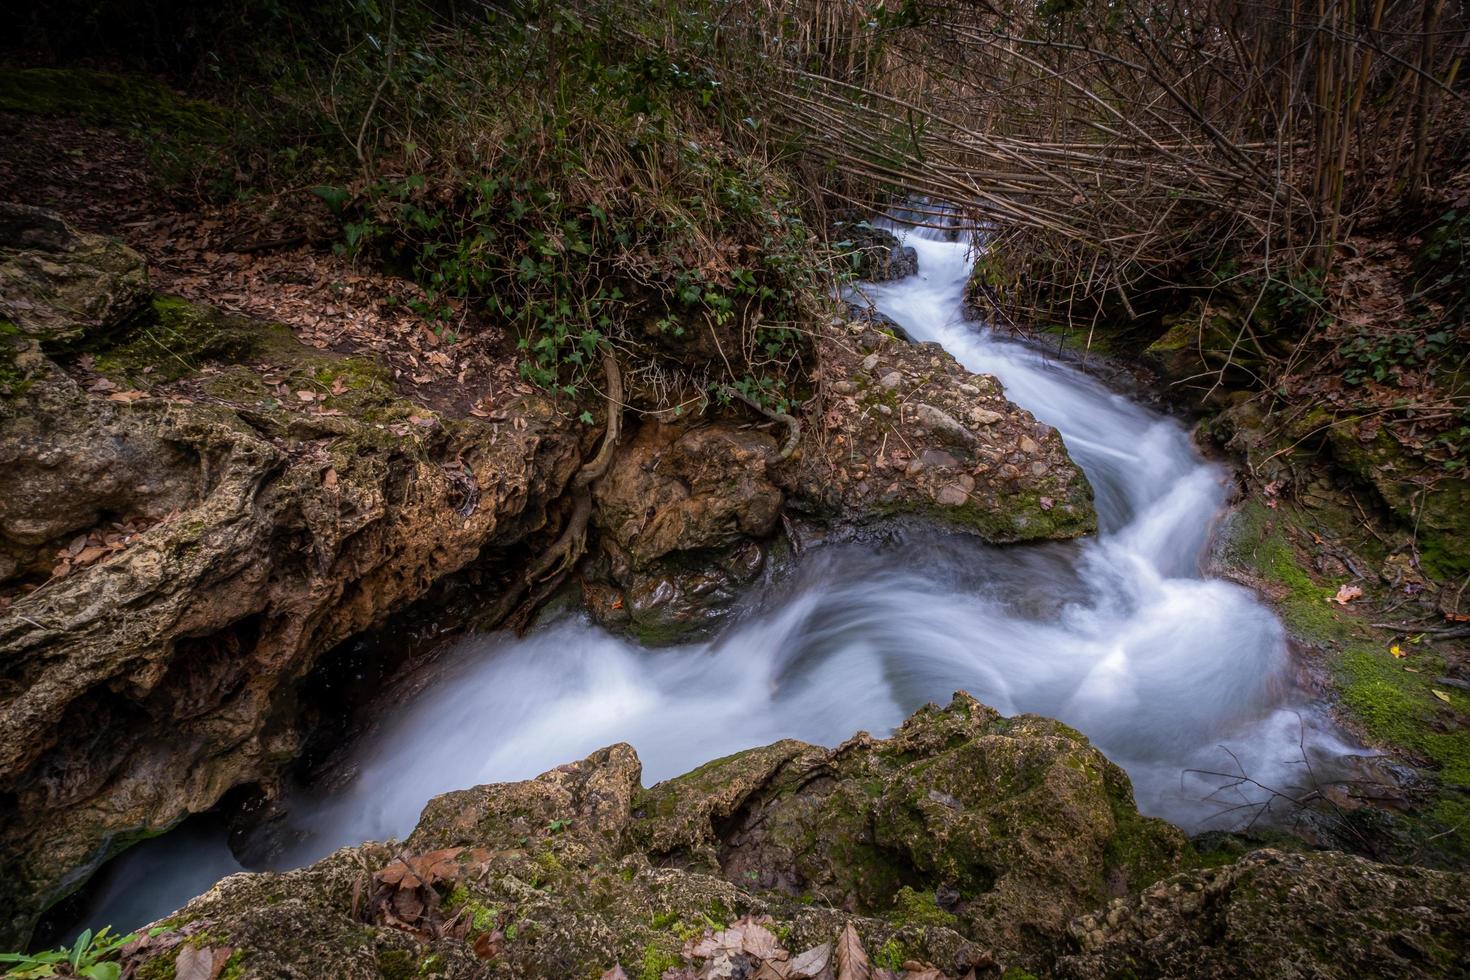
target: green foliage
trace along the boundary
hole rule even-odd
[[[407,30],[401,20],[380,45],[400,51],[392,60],[372,45],[356,45],[331,81],[343,104],[363,103],[361,131],[347,134],[366,174],[311,189],[341,221],[343,251],[399,266],[427,289],[417,312],[447,325],[472,310],[516,329],[523,376],[548,389],[574,394],[601,386],[602,355],[611,350],[634,376],[634,394],[656,405],[727,399],[731,387],[752,400],[782,408],[789,405],[807,347],[803,328],[828,295],[831,278],[821,244],[808,230],[789,184],[750,140],[744,102],[729,99],[712,67],[695,67],[660,43],[644,43],[628,26],[675,18],[697,46],[713,28],[696,13],[631,0],[615,6],[579,9],[532,3],[517,20],[496,15],[448,35]],[[317,169],[324,177],[353,163],[341,152],[331,166],[319,155]]]
[[[1470,308],[1470,213],[1452,209],[1444,213],[1431,228],[1414,265],[1418,295],[1435,298],[1445,303],[1451,313],[1463,317]]]
[[[122,947],[138,938],[138,934],[117,935],[110,932],[110,927],[103,927],[94,934],[90,929],[83,931],[71,946],[32,954],[20,953],[0,953],[0,967],[6,970],[4,975],[15,980],[59,976],[72,976],[97,980],[119,980],[122,968],[116,960],[117,954]]]
[[[1347,365],[1343,373],[1344,380],[1353,385],[1361,385],[1371,381],[1381,383],[1390,381],[1398,370],[1420,368],[1450,351],[1457,341],[1448,328],[1425,330],[1415,329],[1412,323],[1409,329],[1367,332],[1354,337],[1343,346],[1342,355]]]

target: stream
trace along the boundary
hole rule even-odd
[[[1201,574],[1213,525],[1225,511],[1230,474],[1199,456],[1183,427],[1023,343],[1004,338],[962,317],[963,291],[972,260],[966,245],[937,230],[895,228],[918,252],[920,274],[862,291],[917,340],[939,342],[970,370],[998,376],[1011,399],[1057,429],[1095,488],[1101,531],[1085,541],[995,549],[962,535],[897,530],[880,542],[817,547],[752,595],[733,623],[712,641],[648,650],[567,613],[521,638],[499,633],[464,636],[443,653],[413,696],[383,710],[370,732],[351,746],[332,789],[307,790],[291,802],[286,847],[271,865],[292,868],[363,840],[406,836],[430,796],[482,783],[526,779],[616,741],[630,742],[643,760],[645,786],[721,756],[786,737],[834,746],[860,729],[886,735],[916,707],[963,689],[1005,714],[1034,711],[1076,726],[1131,776],[1140,810],[1194,830],[1239,828],[1254,817],[1265,792],[1214,773],[1241,773],[1280,789],[1304,784],[1309,757],[1318,774],[1357,750],[1296,685],[1283,628],[1251,591]],[[132,929],[171,911],[222,875],[240,870],[220,831],[187,827],[131,849],[103,871],[77,924]]]

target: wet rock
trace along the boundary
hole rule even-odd
[[[1203,977],[1463,977],[1465,952],[1470,946],[1470,875],[1383,865],[1362,858],[1333,853],[1290,854],[1261,849],[1226,867],[1180,874],[1075,922],[1071,930],[1079,951],[1058,961],[1057,976],[1081,979],[1126,976]]]
[[[1126,778],[1069,728],[1040,718],[1004,718],[961,694],[946,708],[926,707],[886,741],[860,735],[834,751],[789,740],[738,754],[644,791],[638,758],[629,746],[615,745],[525,782],[483,786],[434,798],[403,845],[350,847],[300,872],[232,875],[166,921],[239,951],[243,976],[368,976],[384,958],[456,977],[594,977],[618,963],[633,974],[653,977],[686,963],[687,941],[746,915],[771,915],[768,931],[794,953],[834,942],[850,922],[868,951],[894,960],[925,961],[956,977],[974,966],[1044,966],[1070,915],[1100,905],[1112,888],[1137,887],[1170,870],[1186,846],[1178,831],[1134,812]],[[405,928],[365,899],[395,858],[430,864],[433,856],[436,902],[432,928]],[[157,954],[144,950],[127,962],[143,976]]]
[[[982,944],[1018,956],[1034,956],[1065,933],[1069,920],[1122,889],[1139,887],[1174,867],[1188,846],[1177,829],[1137,815],[1126,776],[1072,729],[1052,720],[1026,716],[1007,719],[960,693],[947,708],[922,708],[885,742],[862,735],[829,752],[789,741],[738,755],[652,789],[642,803],[649,814],[629,831],[655,857],[793,895],[816,894],[836,906],[874,914],[913,913],[914,893],[957,892],[944,915],[927,900],[928,913]]]
[[[848,243],[845,248],[857,278],[877,282],[897,280],[918,273],[917,253],[914,247],[902,245],[897,236],[866,221],[842,221],[835,224],[834,233]]]
[[[88,334],[107,333],[143,306],[149,296],[145,262],[140,254],[105,237],[78,232],[50,211],[24,205],[0,202],[0,320],[14,325],[22,337],[50,346],[74,343]]]
[[[777,526],[784,495],[767,474],[767,464],[778,448],[774,438],[765,432],[717,422],[690,429],[649,422],[624,446],[594,492],[605,562],[589,577],[589,607],[604,624],[626,626],[647,642],[667,642],[711,631],[722,619],[745,585],[756,579],[764,565],[766,541]]]
[[[566,416],[538,398],[508,404],[501,422],[443,418],[398,397],[375,364],[302,348],[283,328],[235,323],[270,349],[270,363],[200,365],[185,377],[141,391],[75,365],[71,373],[37,351],[27,384],[5,400],[0,429],[0,573],[13,579],[0,619],[0,855],[0,947],[22,944],[36,916],[113,853],[213,805],[233,786],[272,779],[298,746],[296,685],[321,654],[423,595],[435,581],[477,559],[493,562],[547,523],[547,510],[580,464],[581,446]],[[287,390],[332,384],[328,402],[282,402],[260,375],[279,371]],[[216,332],[210,311],[197,310],[195,334]],[[101,345],[95,358],[100,366],[123,349]],[[119,520],[134,529],[126,539],[111,531]],[[58,564],[54,548],[70,539]]]
[[[1066,451],[1057,432],[1007,400],[996,378],[968,373],[937,344],[905,344],[858,320],[840,340],[829,338],[818,344],[819,371],[828,384],[819,424],[809,424],[796,457],[776,470],[776,478],[789,492],[788,508],[810,518],[838,523],[861,523],[908,514],[967,530],[995,543],[1075,537],[1096,530],[1091,488]]]

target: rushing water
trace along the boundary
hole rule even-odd
[[[1240,586],[1202,577],[1199,565],[1227,495],[1227,473],[1200,458],[1183,429],[1072,368],[962,319],[962,292],[970,264],[966,246],[938,232],[912,231],[907,239],[919,253],[920,275],[863,290],[918,341],[938,341],[969,369],[999,376],[1010,398],[1056,428],[1094,486],[1102,531],[1084,542],[992,549],[963,536],[906,532],[884,543],[818,548],[751,600],[736,623],[711,642],[650,650],[568,615],[520,639],[501,634],[469,636],[440,658],[431,680],[350,749],[349,776],[313,799],[296,800],[289,821],[295,841],[274,863],[300,865],[344,844],[407,834],[430,796],[484,782],[523,779],[613,742],[630,741],[642,757],[646,784],[675,775],[713,758],[785,737],[833,745],[860,729],[886,734],[916,707],[962,688],[1004,713],[1037,712],[1074,724],[1131,774],[1140,809],[1193,829],[1229,828],[1250,818],[1251,788],[1190,770],[1242,771],[1271,786],[1300,784],[1305,750],[1321,761],[1349,751],[1294,687],[1282,628],[1270,611]],[[88,917],[127,928],[169,911],[199,888],[200,879],[238,869],[214,842],[162,840],[123,858],[108,887],[127,896],[132,908],[105,902]]]

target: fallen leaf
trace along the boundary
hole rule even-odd
[[[811,980],[826,970],[830,962],[832,951],[831,944],[825,943],[802,952],[791,960],[787,976],[793,980]]]
[[[1451,703],[1450,695],[1445,691],[1438,689],[1431,689],[1434,696],[1446,703]]]
[[[217,980],[234,950],[229,947],[198,947],[186,944],[180,947],[175,962],[175,980]]]
[[[298,399],[304,402],[310,402],[316,399],[317,397],[316,393],[308,390],[299,390],[295,392]]]
[[[871,969],[868,956],[854,927],[849,920],[837,944],[835,953],[837,968],[837,980],[871,980]]]
[[[1395,643],[1389,647],[1389,651],[1392,656],[1396,658],[1402,658],[1407,656],[1398,643]]]
[[[325,488],[330,489],[336,488],[338,484],[338,474],[335,468],[328,468],[323,477],[323,484]]]
[[[627,975],[620,965],[616,965],[602,974],[600,980],[628,980]]]
[[[1356,585],[1348,584],[1344,584],[1338,590],[1332,600],[1341,605],[1346,605],[1356,599],[1360,598],[1363,594],[1362,588]]]
[[[129,391],[114,392],[108,395],[108,400],[126,404],[130,404],[135,401],[147,397],[147,393],[139,390],[127,390]]]

